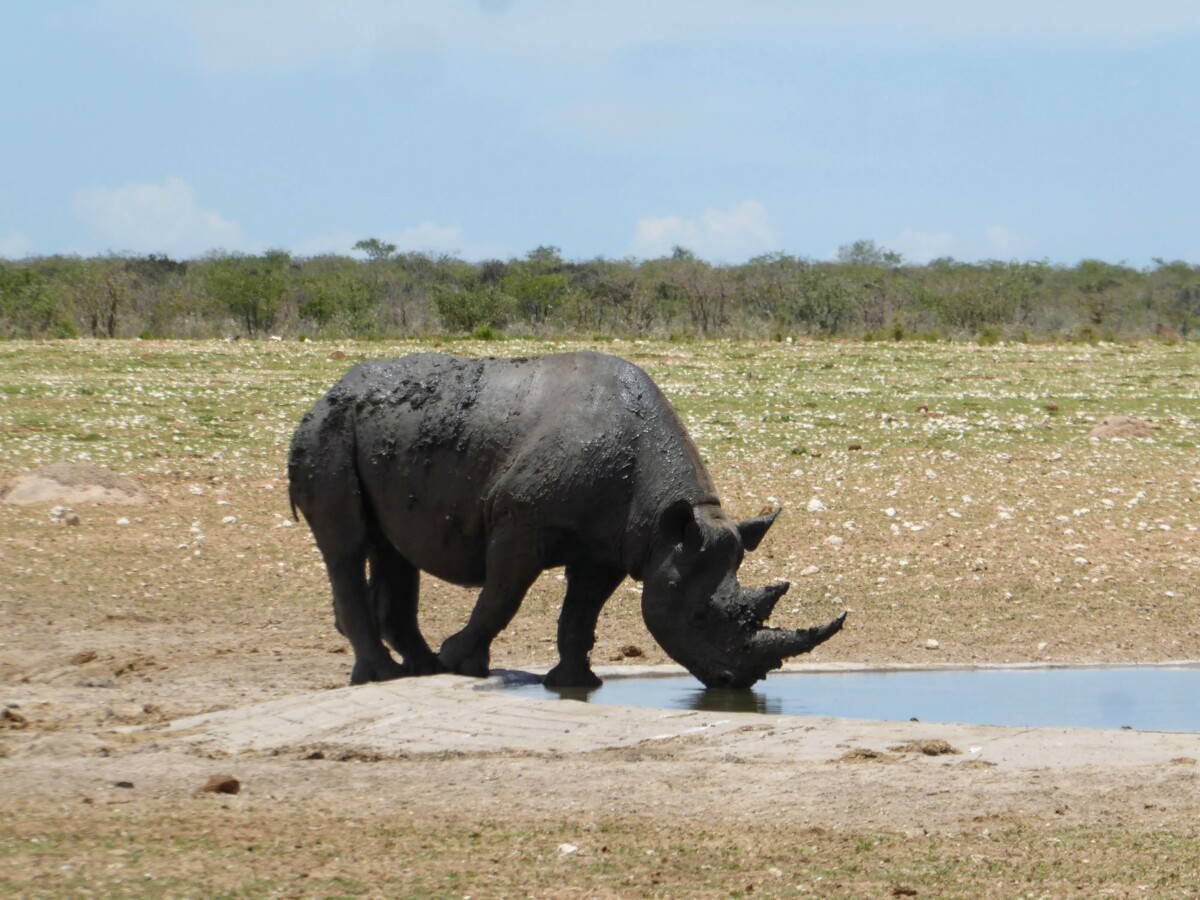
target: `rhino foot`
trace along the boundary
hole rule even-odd
[[[472,677],[483,678],[488,677],[490,669],[490,661],[489,654],[485,652],[476,654],[460,661],[452,670],[458,674]]]
[[[471,641],[460,632],[445,641],[437,655],[437,659],[443,670],[468,676],[483,678],[488,676],[490,667],[490,657],[489,648],[485,645],[482,649],[470,650]]]
[[[404,675],[413,676],[432,675],[448,671],[435,654],[429,653],[428,656],[424,656],[415,659],[410,663],[407,657],[402,667]]]
[[[569,666],[564,662],[560,662],[546,674],[542,682],[546,687],[561,688],[599,688],[603,682],[586,664],[579,666]]]
[[[356,660],[351,673],[350,684],[354,685],[391,680],[407,674],[405,667],[395,661],[391,656],[387,656],[371,661],[360,659]]]

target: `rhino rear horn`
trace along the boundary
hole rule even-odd
[[[768,619],[779,600],[790,589],[790,582],[782,581],[764,587],[743,589],[743,602],[752,609],[757,620],[761,624]]]
[[[737,526],[745,550],[749,552],[756,550],[764,536],[775,520],[781,510],[779,505],[755,518],[739,522]]]

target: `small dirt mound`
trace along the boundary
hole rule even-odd
[[[27,474],[16,476],[0,488],[0,502],[17,505],[54,504],[68,506],[88,504],[145,504],[155,499],[152,493],[133,480],[100,467],[83,464],[60,463],[51,465]]]
[[[1100,424],[1094,427],[1089,434],[1089,438],[1100,439],[1143,437],[1151,435],[1153,428],[1148,422],[1135,417],[1120,415],[1111,415],[1105,417]]]

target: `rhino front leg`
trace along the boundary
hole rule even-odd
[[[487,677],[490,665],[490,646],[497,634],[507,626],[519,608],[525,594],[542,569],[532,552],[532,539],[514,527],[493,534],[488,546],[485,583],[466,626],[443,643],[437,656],[445,670],[476,677]]]
[[[589,655],[595,643],[595,630],[599,614],[606,602],[626,575],[622,570],[596,567],[568,566],[566,571],[567,589],[559,619],[557,643],[561,661],[544,677],[544,684],[551,687],[597,687],[602,683],[590,667]]]

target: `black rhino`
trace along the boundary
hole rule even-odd
[[[626,575],[643,582],[642,613],[649,631],[667,653],[707,686],[748,687],[793,655],[807,652],[840,630],[846,613],[820,627],[794,631],[763,627],[787,583],[745,590],[736,578],[744,553],[756,549],[779,510],[737,524],[727,516],[697,450],[668,401],[642,369],[614,356],[583,352],[518,359],[465,359],[426,353],[354,366],[303,418],[292,439],[288,462],[290,501],[307,519],[328,569],[337,627],[350,641],[355,655],[351,683],[446,671],[484,677],[488,672],[490,643],[511,620],[537,575],[548,568],[565,566],[567,587],[558,624],[559,661],[544,680],[555,687],[599,685],[589,663],[599,611]],[[483,588],[467,624],[433,653],[417,626],[419,571],[456,584]],[[381,641],[400,653],[398,664]]]

